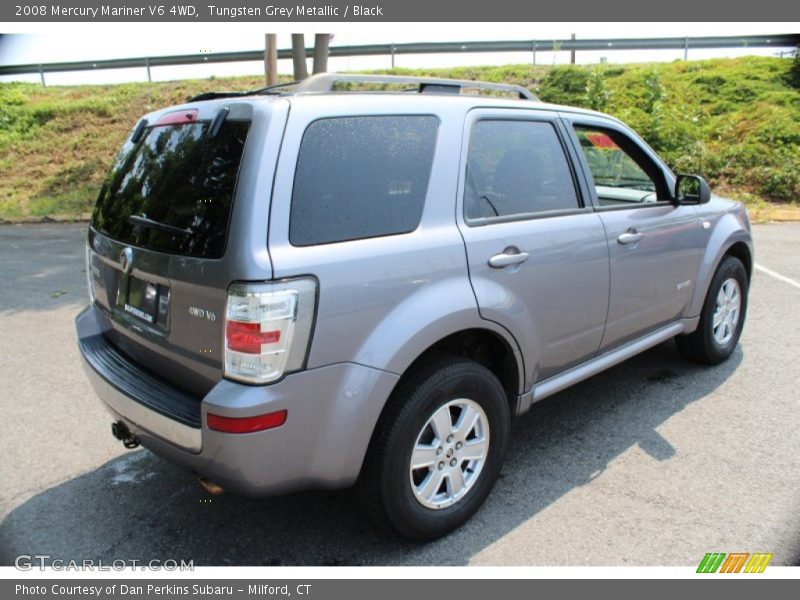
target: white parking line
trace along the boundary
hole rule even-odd
[[[754,266],[756,269],[781,281],[786,283],[796,288],[800,289],[800,283],[792,279],[756,263]]]

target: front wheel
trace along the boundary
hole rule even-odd
[[[749,282],[746,269],[740,260],[731,256],[726,256],[721,262],[711,282],[702,310],[699,324],[697,330],[691,334],[678,336],[677,341],[679,349],[686,357],[696,361],[711,364],[721,363],[732,354],[740,338],[746,314]]]
[[[506,395],[500,382],[487,368],[473,361],[454,357],[438,359],[416,370],[400,383],[381,417],[367,455],[358,486],[363,501],[374,518],[391,526],[397,533],[415,540],[430,540],[454,530],[476,513],[492,489],[500,472],[508,440],[510,413]]]

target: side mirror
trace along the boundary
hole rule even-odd
[[[710,188],[706,182],[702,177],[695,175],[678,175],[676,182],[674,198],[677,204],[683,204],[690,205],[708,203],[711,196]]]

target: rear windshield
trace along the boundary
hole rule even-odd
[[[201,122],[148,128],[137,144],[126,143],[107,176],[92,217],[92,225],[95,230],[123,243],[167,253],[206,258],[219,258],[224,254],[230,213],[238,171],[249,126],[248,122],[226,121],[215,137],[208,136],[209,124]]]

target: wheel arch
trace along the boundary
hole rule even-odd
[[[710,285],[713,277],[724,257],[732,256],[742,261],[750,279],[753,267],[753,251],[752,240],[749,230],[743,224],[736,214],[727,213],[717,224],[706,246],[704,254],[700,261],[694,294],[687,317],[696,317],[700,315]]]
[[[752,252],[748,245],[743,241],[737,241],[730,245],[725,252],[722,258],[725,256],[732,256],[740,260],[743,264],[746,270],[748,277],[748,282],[752,276],[753,263]]]
[[[418,366],[435,357],[446,355],[470,359],[488,368],[502,384],[511,405],[512,413],[518,396],[522,391],[524,376],[524,367],[521,356],[515,342],[513,347],[510,341],[497,331],[486,327],[474,327],[454,332],[440,339],[427,347],[408,365],[400,379],[407,374],[413,372]]]
[[[374,437],[398,387],[421,365],[432,359],[443,356],[451,356],[471,359],[488,368],[500,381],[505,391],[511,414],[517,414],[517,407],[524,380],[524,367],[519,348],[507,332],[505,336],[498,331],[499,327],[487,321],[485,326],[476,326],[454,331],[440,338],[419,351],[406,367],[395,384],[389,397],[382,407],[374,426],[371,438]]]

